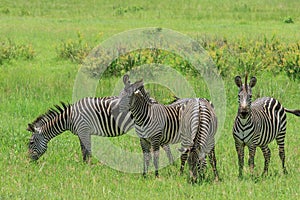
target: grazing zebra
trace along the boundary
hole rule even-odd
[[[196,183],[199,174],[201,180],[204,175],[204,167],[206,166],[206,162],[205,158],[208,154],[210,161],[212,167],[216,182],[219,178],[216,166],[215,147],[215,136],[217,129],[217,118],[212,104],[208,100],[200,98],[201,99],[195,98],[187,102],[183,109],[180,133],[182,141],[181,144],[182,146],[180,150],[184,152],[188,153],[188,162],[190,174],[190,180],[192,183]]]
[[[244,147],[247,146],[249,150],[249,158],[248,163],[250,168],[251,174],[253,174],[254,164],[254,159],[256,151],[256,147],[260,147],[262,151],[265,160],[264,165],[263,175],[267,174],[271,153],[268,144],[275,139],[279,148],[279,156],[282,162],[283,173],[287,173],[285,165],[285,159],[284,142],[286,131],[286,112],[296,114],[294,115],[300,116],[300,110],[290,110],[283,107],[276,99],[268,97],[259,98],[252,102],[252,88],[256,85],[257,79],[253,76],[247,85],[247,74],[243,85],[240,75],[235,77],[235,82],[239,89],[238,97],[239,99],[239,104],[238,111],[233,128],[233,136],[235,141],[235,145],[238,157],[239,171],[239,177],[242,177],[244,161]]]
[[[107,137],[113,137],[123,135],[133,128],[134,124],[130,112],[116,113],[112,114],[111,109],[115,106],[118,101],[118,97],[92,98],[88,97],[82,99],[71,105],[62,104],[62,106],[55,106],[57,109],[51,109],[46,113],[38,117],[33,123],[29,124],[27,130],[33,133],[29,142],[29,155],[34,160],[38,160],[46,151],[48,142],[53,138],[67,130],[68,130],[79,137],[83,159],[85,162],[91,156],[91,135],[95,135]],[[163,146],[168,155],[172,155],[168,146]],[[153,103],[156,102],[152,99]]]

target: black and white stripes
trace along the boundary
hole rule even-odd
[[[190,182],[195,183],[199,176],[201,180],[204,175],[204,170],[203,168],[206,164],[206,155],[209,155],[210,163],[212,167],[216,182],[219,179],[216,165],[215,148],[215,136],[217,129],[217,118],[213,106],[207,99],[199,98],[195,98],[189,100],[183,108],[181,119],[181,127],[180,131],[182,143],[181,141],[182,146],[181,151],[182,151],[188,154],[188,162],[190,174]],[[184,163],[181,164],[181,170],[183,170]]]
[[[155,176],[158,176],[159,154],[159,147],[170,144],[178,143],[180,140],[180,135],[178,134],[179,126],[179,115],[181,107],[179,106],[173,106],[169,105],[167,106],[157,103],[149,102],[148,98],[140,91],[144,89],[143,81],[138,81],[130,85],[129,75],[124,75],[123,80],[125,87],[120,93],[119,100],[119,106],[120,112],[126,112],[130,111],[134,119],[136,132],[139,137],[144,157],[144,168],[143,173],[145,176],[148,170],[150,155],[151,147],[153,151],[154,155]]]
[[[216,161],[214,153],[214,148],[215,142],[214,137],[217,127],[217,122],[213,107],[206,99],[192,98],[178,99],[173,103],[169,105],[165,105],[157,103],[154,104],[148,101],[146,97],[141,93],[144,89],[143,81],[138,81],[132,84],[130,83],[129,76],[125,74],[123,81],[125,85],[124,89],[120,92],[119,103],[120,112],[129,111],[132,113],[135,123],[136,132],[140,138],[144,159],[144,166],[143,175],[146,175],[148,170],[150,154],[150,149],[153,148],[154,157],[155,175],[158,176],[159,148],[160,145],[164,145],[173,144],[181,142],[183,153],[181,157],[181,172],[183,171],[184,165],[188,156],[188,163],[190,167],[190,171],[205,165],[205,156],[208,154],[210,158],[214,171],[216,179],[218,179],[218,174],[216,168]],[[193,183],[196,179],[198,170],[193,170]]]
[[[238,156],[239,170],[239,176],[242,176],[244,161],[244,148],[246,145],[249,149],[249,159],[248,163],[250,167],[250,171],[253,172],[254,164],[254,158],[256,151],[256,147],[260,147],[263,153],[265,160],[263,175],[267,173],[271,154],[268,144],[275,139],[279,148],[279,154],[282,164],[283,172],[287,173],[285,166],[285,156],[284,143],[286,131],[286,112],[289,112],[299,116],[300,110],[289,110],[284,108],[276,99],[269,97],[265,97],[257,99],[252,103],[252,89],[255,85],[257,81],[255,77],[252,77],[248,85],[247,82],[247,74],[243,85],[240,76],[235,76],[235,82],[239,89],[239,104],[238,111],[233,128],[233,136],[235,141],[235,145]]]
[[[40,116],[32,123],[28,125],[27,130],[33,133],[29,144],[29,152],[32,159],[36,160],[47,150],[47,144],[50,140],[66,130],[69,130],[76,135],[78,135],[80,141],[83,158],[86,161],[91,152],[91,135],[97,135],[105,137],[113,137],[122,135],[129,131],[134,125],[130,112],[117,113],[113,115],[111,111],[112,107],[117,103],[119,97],[105,97],[103,98],[84,98],[80,100],[72,105],[66,105],[62,103],[62,107],[56,105],[56,109],[50,109],[47,113]]]

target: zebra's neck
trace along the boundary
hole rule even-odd
[[[251,125],[253,122],[251,112],[246,118],[242,118],[239,116],[237,117],[240,124],[240,125],[244,126]]]
[[[56,113],[49,117],[50,116],[46,117],[46,116],[42,119],[41,120],[42,122],[40,127],[36,127],[40,129],[40,133],[44,135],[45,139],[49,140],[48,141],[67,130],[70,130],[70,107],[67,107],[66,109],[60,112]]]
[[[146,118],[148,113],[148,109],[150,105],[150,102],[143,96],[139,94],[135,94],[133,97],[133,102],[131,106],[131,112],[135,120],[135,123],[138,125],[142,125]]]

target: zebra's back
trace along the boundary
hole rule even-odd
[[[118,97],[114,97],[94,98],[88,97],[80,100],[72,105],[71,113],[72,111],[72,127],[73,127],[71,131],[77,134],[84,131],[92,134],[107,137],[113,137],[118,136],[124,134],[131,129],[135,125],[131,117],[131,113],[129,112],[118,113],[113,115],[112,113],[112,109],[118,101]]]
[[[182,113],[182,118],[180,132],[181,132],[182,148],[187,149],[185,148],[190,148],[193,146],[200,146],[201,151],[204,153],[209,153],[214,146],[215,142],[214,137],[217,130],[217,118],[214,111],[213,106],[208,100],[200,98],[196,98],[187,102],[187,104],[184,109]]]

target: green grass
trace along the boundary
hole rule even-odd
[[[37,55],[31,60],[13,60],[0,66],[0,199],[173,199],[296,199],[300,198],[300,170],[299,129],[300,119],[288,114],[288,122],[286,140],[286,163],[289,174],[284,176],[281,170],[280,161],[275,142],[270,145],[272,156],[268,176],[262,179],[258,177],[263,169],[263,157],[261,151],[257,151],[256,159],[255,178],[251,179],[248,168],[245,168],[245,175],[243,181],[237,178],[238,171],[236,154],[231,131],[234,117],[237,110],[237,89],[232,78],[224,80],[227,99],[226,116],[224,128],[216,146],[216,153],[221,182],[217,183],[212,182],[212,173],[209,165],[207,181],[199,185],[191,185],[186,182],[186,175],[179,177],[179,160],[176,161],[176,166],[168,166],[160,170],[161,178],[155,179],[152,172],[146,180],[139,174],[134,174],[119,172],[94,159],[90,165],[82,162],[80,147],[77,137],[67,132],[54,139],[49,143],[47,152],[37,163],[31,162],[27,156],[27,145],[30,135],[26,130],[27,124],[51,107],[61,101],[72,103],[73,85],[80,65],[58,58],[56,48],[61,41],[77,37],[78,32],[82,33],[87,41],[94,46],[112,35],[129,29],[153,26],[173,29],[195,38],[205,35],[212,37],[226,37],[230,42],[238,38],[255,38],[262,35],[270,38],[275,35],[282,40],[283,44],[296,42],[300,40],[298,1],[253,1],[233,2],[228,0],[222,1],[190,1],[186,2],[160,1],[143,2],[132,0],[128,3],[121,1],[108,2],[82,1],[29,1],[2,1],[0,9],[0,41],[8,38],[17,43],[31,44]],[[299,109],[300,81],[291,81],[282,73],[275,77],[270,73],[256,74],[258,82],[253,91],[254,97],[265,96],[274,96],[286,107]],[[111,95],[118,77],[100,80],[96,95],[101,96]],[[138,138],[122,136],[123,137],[109,139],[114,143],[138,152]],[[146,86],[155,98],[167,103],[170,91],[163,90],[158,86]],[[201,85],[196,77],[186,76],[187,79],[194,87],[198,96],[209,98],[207,88]],[[294,21],[293,25],[284,23],[286,17],[291,17]],[[161,155],[166,154],[161,150]]]

